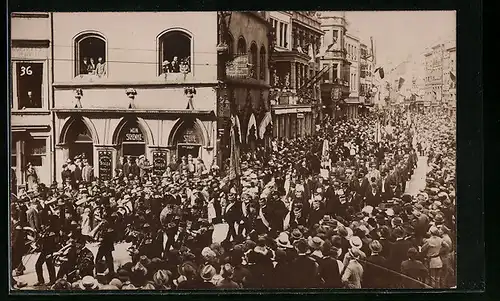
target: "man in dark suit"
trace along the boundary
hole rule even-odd
[[[364,171],[359,171],[358,174],[357,181],[353,181],[353,187],[358,193],[360,195],[364,197],[366,196],[370,189],[370,185],[368,180],[365,175],[366,175]]]
[[[131,156],[127,156],[127,161],[122,165],[123,173],[125,177],[128,177],[131,172],[130,171],[130,167],[132,164],[132,160]]]
[[[377,207],[382,201],[382,197],[379,189],[376,182],[372,182],[371,185],[370,190],[367,192],[365,201],[367,206],[368,205],[369,205],[373,207]]]
[[[237,203],[236,196],[237,193],[235,188],[231,188],[228,196],[228,200],[229,204],[226,206],[224,216],[225,221],[227,222],[229,227],[227,235],[225,240],[230,242],[231,237],[236,240],[236,235],[235,224],[240,222],[242,219],[241,205],[240,207]]]
[[[396,241],[391,244],[390,256],[388,258],[388,264],[389,268],[396,271],[400,270],[402,262],[406,260],[408,255],[407,256],[408,251],[412,246],[411,241],[404,239],[405,234],[403,228],[398,227],[393,230],[392,234]]]
[[[308,245],[306,240],[302,238],[294,242],[294,246],[298,254],[298,255],[290,264],[290,284],[291,288],[315,288],[319,287],[319,264],[317,263],[306,254],[308,250]]]
[[[391,179],[388,175],[388,173],[386,169],[382,169],[381,174],[381,178],[378,184],[380,192],[381,192],[382,199],[385,201],[393,198],[394,196],[394,192],[392,191],[391,184]]]
[[[38,232],[41,231],[41,226],[42,226],[40,214],[38,210],[38,201],[33,199],[30,203],[30,207],[26,214],[27,214],[27,218],[29,226]]]
[[[114,245],[116,233],[113,227],[114,225],[109,221],[105,221],[101,227],[102,235],[100,241],[100,243],[97,254],[95,258],[95,263],[96,265],[100,262],[103,257],[105,257],[106,263],[107,268],[110,273],[114,273],[114,264],[112,252],[115,250]]]
[[[35,268],[37,276],[38,282],[33,286],[38,286],[45,285],[45,282],[42,269],[43,263],[47,263],[46,264],[49,275],[50,281],[49,279],[48,287],[55,283],[56,275],[52,255],[58,249],[56,238],[56,230],[51,222],[39,239],[38,243],[39,243],[40,254],[35,264]]]

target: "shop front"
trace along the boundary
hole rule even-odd
[[[279,108],[276,106],[272,108],[274,112],[273,125],[273,133],[274,137],[291,139],[300,137],[304,137],[313,133],[314,129],[314,121],[315,123],[311,106],[303,106],[295,108]]]

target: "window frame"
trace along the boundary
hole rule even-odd
[[[251,78],[258,79],[259,79],[259,67],[258,69],[259,61],[259,49],[255,41],[252,41],[248,52],[251,64],[254,71],[254,76]],[[253,49],[255,49],[255,58],[254,56]]]
[[[110,72],[108,39],[101,33],[94,31],[86,31],[78,34],[74,37],[73,42],[73,78],[84,78],[88,77],[97,78],[108,78]],[[106,73],[104,76],[100,77],[87,74],[80,74],[80,42],[87,38],[91,37],[101,39],[105,45],[105,55]]]
[[[34,112],[47,111],[50,109],[48,107],[49,93],[48,89],[45,89],[49,83],[48,82],[48,59],[27,59],[29,60],[15,58],[17,59],[11,59],[12,89],[12,93],[11,97],[12,101],[11,112]],[[18,90],[17,75],[17,63],[42,63],[42,75],[41,98],[41,108],[27,108],[23,110],[19,106]]]
[[[266,49],[264,45],[261,45],[258,55],[259,64],[259,68],[258,79],[265,81],[266,79],[267,53]]]
[[[189,31],[183,28],[171,28],[161,32],[157,37],[156,41],[157,43],[157,76],[160,76],[164,74],[162,69],[163,57],[163,50],[161,41],[164,36],[174,33],[178,32],[183,34],[190,39],[190,71],[186,74],[194,76],[195,70],[194,65],[195,67],[194,46],[194,35]]]

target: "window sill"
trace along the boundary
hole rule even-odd
[[[25,110],[19,109],[11,109],[11,114],[14,115],[50,115],[50,111],[46,109],[42,108],[40,109],[23,109]]]

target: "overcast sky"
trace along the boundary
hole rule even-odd
[[[448,39],[455,36],[456,22],[456,13],[453,11],[398,11],[362,12],[348,11],[345,16],[350,24],[349,28],[353,29],[362,41],[369,43],[370,36],[372,36],[376,45],[377,65],[392,65],[397,64],[405,60],[409,54],[417,55],[421,53],[434,42],[441,39]]]

